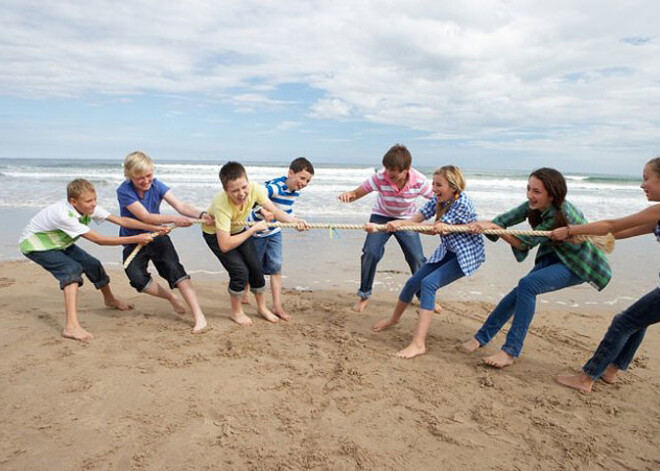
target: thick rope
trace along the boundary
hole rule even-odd
[[[614,248],[614,238],[611,233],[605,236],[576,236],[571,239],[577,242],[590,241],[597,247],[603,250],[607,253],[611,253]],[[479,233],[491,235],[501,235],[508,234],[516,236],[537,236],[548,237],[552,231],[519,230],[517,229],[485,229]],[[368,226],[364,224],[308,223],[307,227],[311,229],[331,229],[365,230]],[[426,232],[432,230],[432,225],[404,225],[397,227],[397,231],[405,231]],[[471,231],[466,227],[447,225],[443,228],[445,233],[470,233]],[[299,228],[299,223],[268,222],[268,227],[291,228]],[[126,269],[143,246],[137,245],[124,262],[123,267]],[[238,221],[232,221],[232,226],[245,227],[255,226],[258,222]],[[371,226],[378,231],[387,231],[387,225],[372,224]],[[192,223],[197,224],[204,222],[200,219],[193,219]],[[161,233],[155,232],[150,234],[156,238]],[[176,226],[171,229],[178,228]]]
[[[589,241],[607,253],[611,253],[614,248],[614,238],[611,234],[603,236],[576,236],[572,238],[573,241],[580,242]],[[549,237],[552,231],[518,230],[520,229],[485,229],[479,233],[491,235],[501,235],[508,234],[516,236],[536,236]],[[367,224],[342,224],[320,223],[306,223],[310,229],[349,229],[366,230]],[[433,226],[429,225],[403,225],[397,227],[397,231],[407,231],[426,232],[432,230]],[[467,227],[447,225],[443,228],[445,233],[472,233]],[[269,227],[292,228],[298,228],[300,224],[296,223],[268,222]],[[232,221],[233,226],[249,227],[257,224],[256,222],[240,221]],[[378,231],[386,231],[387,225],[372,224],[371,226]]]

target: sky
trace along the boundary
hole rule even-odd
[[[660,154],[660,1],[504,1],[464,0],[460,2],[335,0],[331,1],[250,0],[230,1],[59,1],[0,0],[0,158],[122,159],[131,150],[142,149],[156,159],[281,162],[303,155],[318,163],[377,164],[393,143],[404,143],[412,152],[414,165],[429,167],[452,164],[472,169],[529,169],[547,165],[573,172],[638,174],[645,160]]]

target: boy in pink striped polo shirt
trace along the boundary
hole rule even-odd
[[[411,167],[412,159],[411,154],[405,146],[397,144],[389,149],[384,156],[382,162],[384,169],[375,174],[355,189],[338,195],[339,200],[346,203],[355,201],[373,191],[379,192],[369,220],[373,224],[385,224],[390,221],[410,218],[416,211],[415,203],[419,195],[429,200],[433,195],[432,188],[424,175]],[[353,309],[357,312],[362,312],[365,308],[372,291],[377,265],[384,253],[385,245],[391,236],[395,235],[413,275],[425,262],[419,233],[408,231],[386,232],[368,232],[362,251],[361,262],[361,284],[357,293],[359,298]]]

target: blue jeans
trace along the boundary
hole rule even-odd
[[[410,303],[415,293],[421,290],[420,301],[420,307],[425,310],[434,311],[435,305],[436,293],[438,289],[451,283],[464,276],[463,272],[454,253],[448,250],[446,255],[441,261],[433,263],[425,263],[413,276],[409,278],[399,296],[399,300],[406,303]]]
[[[582,369],[592,380],[598,380],[608,366],[612,363],[621,370],[626,370],[633,359],[636,352],[643,339],[647,327],[660,321],[660,288],[655,288],[621,313],[614,317],[611,324],[593,356],[587,362]]]
[[[282,261],[282,232],[280,231],[271,235],[263,237],[252,237],[259,261],[262,265],[262,270],[264,275],[272,275],[281,273]]]
[[[513,320],[504,344],[501,349],[516,358],[520,355],[525,337],[534,315],[536,300],[536,295],[580,284],[584,282],[559,260],[555,254],[542,257],[528,274],[520,280],[517,287],[507,294],[498,304],[479,331],[475,335],[475,339],[483,346],[489,342],[513,315]]]
[[[84,273],[97,289],[102,288],[108,284],[110,280],[100,261],[76,245],[73,245],[63,250],[52,250],[33,252],[24,255],[47,270],[59,281],[60,289],[64,289],[67,285],[75,283],[79,285],[83,285],[83,281],[82,274]]]
[[[410,268],[412,275],[424,264],[425,260],[423,250],[419,233],[411,231],[398,231],[396,232],[382,232],[368,233],[362,249],[361,264],[361,283],[357,295],[364,299],[369,298],[372,292],[376,271],[377,265],[384,255],[385,245],[392,235],[396,238],[404,254],[406,261]],[[369,222],[377,224],[384,224],[390,221],[397,220],[397,218],[388,217],[372,214],[370,218]]]

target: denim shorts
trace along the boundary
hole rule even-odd
[[[79,285],[83,284],[82,274],[84,273],[97,289],[102,288],[108,284],[110,280],[100,261],[75,245],[73,245],[63,250],[55,250],[39,251],[23,254],[29,259],[38,264],[48,271],[59,281],[60,289],[64,289],[67,285],[75,283]]]
[[[282,234],[280,230],[278,233],[263,237],[253,237],[254,244],[262,267],[262,271],[264,275],[272,275],[281,273],[282,261]]]

